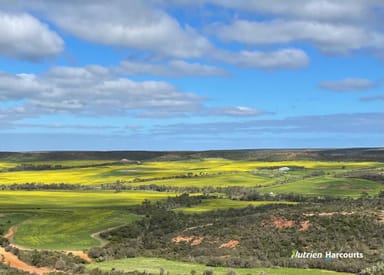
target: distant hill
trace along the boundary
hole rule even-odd
[[[291,160],[312,160],[335,161],[384,161],[384,148],[353,148],[349,149],[270,149],[238,150],[221,150],[199,151],[59,151],[37,152],[0,152],[0,160],[5,161],[14,161],[19,162],[32,161],[67,160],[118,160],[125,159],[137,161],[169,161],[186,160],[206,158],[222,158],[234,160],[276,161]]]

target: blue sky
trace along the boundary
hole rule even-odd
[[[384,81],[383,77],[384,47],[384,28],[381,21],[384,15],[384,3],[380,0],[236,0],[167,0],[93,1],[3,0],[0,4],[0,151],[72,150],[195,150],[218,149],[273,148],[376,147],[384,145]]]

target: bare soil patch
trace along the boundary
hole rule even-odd
[[[196,246],[201,244],[204,239],[204,237],[198,237],[196,238],[192,241],[191,246]]]
[[[220,245],[219,248],[235,248],[239,245],[239,241],[235,240],[231,240],[227,242]]]
[[[294,226],[294,221],[281,218],[277,217],[274,217],[272,220],[273,225],[277,228],[280,229],[285,228],[289,228]]]
[[[179,243],[184,242],[190,244],[192,246],[196,246],[201,244],[204,239],[204,237],[194,236],[177,236],[171,239],[173,240],[170,240],[174,243]]]
[[[299,230],[300,231],[307,231],[309,229],[310,225],[310,224],[309,220],[304,221],[300,222],[300,226],[301,226]]]
[[[195,237],[181,236],[177,236],[173,238],[172,237],[172,242],[176,243],[180,243],[183,242],[190,243],[194,238]]]

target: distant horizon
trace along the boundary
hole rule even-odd
[[[161,153],[174,152],[199,152],[222,151],[302,151],[307,150],[311,151],[334,150],[353,150],[382,149],[384,150],[384,147],[326,147],[320,148],[252,148],[234,149],[236,148],[228,149],[215,149],[193,150],[134,150],[136,149],[128,150],[70,150],[72,149],[64,150],[44,150],[22,151],[0,151],[0,153],[47,153],[58,152],[56,153],[65,152],[107,152],[157,152]]]

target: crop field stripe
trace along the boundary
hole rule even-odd
[[[153,200],[158,200],[165,199],[170,196],[175,196],[177,193],[172,193],[144,191],[129,191],[116,193],[112,191],[0,191],[0,210],[3,209],[43,208],[47,209],[70,208],[85,208],[92,207],[96,208],[111,207],[121,207],[131,205],[140,204],[144,199]]]
[[[177,211],[181,211],[187,213],[195,213],[209,211],[222,209],[237,208],[244,208],[250,205],[255,206],[259,206],[271,204],[289,204],[293,205],[298,203],[293,202],[283,201],[239,201],[227,199],[205,199],[201,204],[191,207],[178,208]]]

